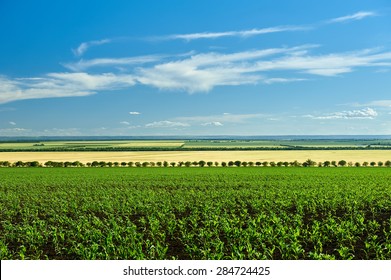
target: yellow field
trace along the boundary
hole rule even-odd
[[[311,159],[317,162],[330,161],[334,160],[336,161],[343,160],[361,163],[365,161],[369,162],[373,161],[377,162],[391,160],[391,150],[371,150],[373,151],[361,150],[356,151],[348,150],[340,150],[328,151],[319,150],[315,151],[170,151],[126,152],[0,152],[0,161],[8,161],[12,162],[19,161],[38,161],[42,163],[49,161],[79,161],[84,163],[88,162],[97,161],[127,162],[131,161],[135,162],[137,161],[142,162],[146,161],[151,162],[166,161],[170,162],[187,161],[197,161],[201,160],[208,161],[233,161],[237,160],[246,161],[292,161],[297,160],[301,162]]]

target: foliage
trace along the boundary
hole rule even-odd
[[[1,203],[0,222],[0,259],[391,259],[391,175],[388,168],[205,168],[0,168],[0,199]]]

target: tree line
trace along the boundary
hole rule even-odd
[[[44,163],[41,163],[37,161],[25,161],[27,162],[19,161],[14,162],[4,161],[0,161],[0,167],[362,167],[376,167],[391,167],[391,160],[384,161],[386,162],[380,161],[348,162],[344,160],[316,162],[310,159],[303,162],[296,161],[255,161],[239,161],[241,160],[217,162],[219,161],[206,161],[202,160],[198,161],[187,161],[171,162],[165,161],[151,162],[127,161],[129,162],[95,161],[84,163],[77,161],[48,161]]]

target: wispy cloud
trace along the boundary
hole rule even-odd
[[[126,121],[121,121],[120,124],[129,125],[130,125],[130,123]]]
[[[179,117],[174,120],[179,121],[190,123],[202,125],[212,125],[219,126],[223,124],[224,123],[242,123],[246,121],[252,119],[256,119],[263,118],[267,115],[258,113],[252,114],[233,114],[226,113],[222,114],[202,116],[197,116]]]
[[[353,14],[335,18],[328,20],[327,23],[338,23],[352,21],[360,20],[365,18],[370,17],[377,16],[377,13],[370,11],[361,11]]]
[[[276,48],[227,53],[210,52],[197,54],[191,53],[168,57],[163,61],[158,60],[147,65],[126,65],[126,72],[115,69],[104,69],[112,72],[93,74],[82,72],[71,72],[49,73],[40,77],[22,78],[13,79],[0,75],[0,103],[26,99],[77,96],[83,96],[90,95],[102,90],[117,90],[142,85],[170,91],[184,91],[189,93],[202,92],[207,92],[218,86],[235,86],[253,84],[264,84],[298,82],[311,79],[311,76],[334,76],[355,71],[365,67],[382,67],[387,69],[391,67],[391,52],[378,49],[367,49],[343,53],[312,54],[317,45],[304,45],[294,47]]]
[[[170,40],[174,40],[179,39],[187,41],[202,39],[214,39],[224,37],[240,37],[244,38],[272,33],[285,32],[299,31],[306,30],[310,29],[310,27],[302,26],[277,26],[275,27],[271,27],[256,29],[257,28],[247,30],[237,31],[213,32],[206,32],[183,34],[175,34],[162,37],[157,37],[157,39]]]
[[[155,55],[151,55],[147,56],[130,57],[118,58],[100,58],[88,60],[80,60],[76,62],[62,64],[67,68],[73,71],[83,71],[93,67],[101,67],[120,66],[124,66],[122,65],[128,66],[137,65],[154,62],[161,60],[163,56]]]
[[[312,115],[308,115],[302,116],[308,118],[320,120],[324,120],[345,119],[373,119],[378,116],[378,114],[374,109],[370,108],[364,108],[366,109],[336,112],[329,114],[322,115],[316,116]]]
[[[189,92],[207,92],[217,86],[228,86],[263,83],[290,82],[303,81],[309,77],[298,77],[303,74],[322,76],[333,76],[354,71],[358,68],[391,65],[391,52],[376,52],[376,50],[366,50],[344,53],[335,53],[320,55],[310,55],[309,50],[315,46],[300,46],[295,48],[284,48],[248,51],[229,54],[215,53],[207,53],[195,55],[183,59],[160,64],[147,68],[140,68],[136,76],[139,83],[155,87],[164,90],[183,90]],[[269,77],[276,71],[285,71],[289,77]]]
[[[102,40],[97,40],[85,42],[81,43],[76,49],[72,49],[72,53],[73,52],[75,56],[82,56],[87,50],[93,46],[96,46],[106,44],[111,42],[113,40],[109,39],[104,39]]]
[[[4,103],[18,100],[61,97],[82,96],[90,95],[102,90],[112,90],[132,86],[135,84],[134,78],[130,75],[117,75],[110,73],[93,75],[85,73],[50,73],[42,77],[38,78],[11,79],[4,77],[0,77],[0,103]]]
[[[205,126],[213,126],[217,127],[219,126],[223,126],[223,125],[222,123],[217,121],[214,121],[212,122],[203,123],[200,125]]]
[[[145,127],[150,128],[169,128],[182,127],[186,127],[190,126],[189,124],[181,122],[175,122],[166,120],[164,121],[158,121],[146,124]]]
[[[128,113],[131,115],[140,115],[141,113],[136,111],[132,111]]]
[[[226,37],[234,37],[245,38],[267,34],[274,33],[287,32],[302,31],[314,29],[320,25],[315,23],[308,25],[297,25],[279,26],[260,28],[254,28],[245,30],[237,31],[208,32],[201,32],[182,34],[175,34],[164,36],[158,37],[154,37],[151,39],[160,40],[182,40],[189,41],[203,39],[216,39]],[[327,20],[322,24],[339,23],[360,20],[369,17],[377,16],[377,13],[370,11],[361,11],[356,13],[335,18]]]
[[[13,126],[17,125],[16,124],[15,122],[11,121],[8,123]]]
[[[363,103],[355,103],[351,104],[352,106],[357,107],[371,106],[374,107],[391,107],[391,100],[375,100],[370,102],[362,104]]]

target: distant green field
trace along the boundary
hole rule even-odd
[[[103,141],[54,141],[32,142],[18,142],[10,143],[0,142],[0,151],[110,151],[115,150],[126,151],[149,150],[230,150],[272,149],[270,150],[288,149],[292,150],[297,149],[385,149],[391,149],[391,140],[128,140],[114,141],[107,140]]]
[[[391,259],[391,174],[387,168],[0,168],[0,259],[7,259],[239,259]]]
[[[111,149],[120,148],[124,149],[129,148],[133,149],[142,148],[177,148],[181,147],[184,143],[184,141],[179,141],[173,140],[169,141],[161,140],[163,141],[153,140],[154,141],[142,140],[127,141],[122,141],[54,141],[32,142],[28,142],[0,143],[0,150],[22,150],[20,151],[29,150],[38,150],[36,151],[45,150],[71,150],[86,149],[90,150],[101,149]]]

